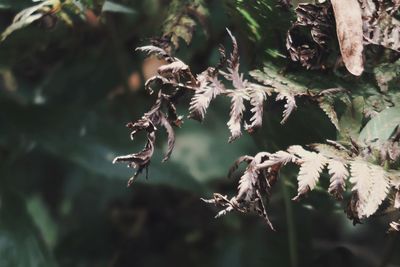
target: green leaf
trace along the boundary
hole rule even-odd
[[[102,12],[108,12],[119,13],[132,14],[136,14],[136,11],[133,9],[124,5],[117,3],[109,1],[105,1],[105,2],[102,8]]]
[[[5,267],[51,267],[55,265],[47,250],[39,236],[38,232],[30,216],[27,211],[25,203],[19,194],[10,192],[9,191],[0,194],[1,199],[0,216],[0,266]]]
[[[386,140],[390,138],[396,128],[396,127],[400,125],[400,107],[393,107],[384,110],[371,119],[362,130],[357,141],[367,143],[379,140],[377,144]]]
[[[339,133],[339,140],[349,141],[349,138],[356,138],[358,135],[361,127],[363,116],[363,112],[365,104],[365,100],[361,95],[352,99],[351,104],[347,105],[346,109],[344,113],[341,117],[339,122],[339,126],[341,130]]]

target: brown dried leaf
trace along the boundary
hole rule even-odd
[[[300,164],[300,170],[297,178],[298,182],[298,195],[292,200],[298,200],[302,196],[306,194],[310,191],[314,189],[319,179],[320,175],[324,168],[327,163],[327,160],[323,155],[305,150],[300,146],[296,145],[289,147],[287,151],[293,155],[297,156],[301,159],[297,162]]]
[[[332,195],[337,199],[341,199],[343,198],[342,193],[344,192],[345,188],[345,182],[349,175],[346,164],[341,161],[337,160],[329,159],[327,167],[331,176],[330,181],[328,192]]]
[[[296,101],[294,95],[291,94],[287,92],[281,92],[277,95],[276,99],[277,101],[282,100],[286,100],[286,104],[284,105],[283,118],[280,123],[283,124],[285,123],[293,111],[297,108]]]
[[[388,193],[389,187],[389,179],[387,174],[383,168],[379,166],[370,164],[362,160],[355,160],[350,164],[351,168],[351,176],[350,181],[353,185],[352,191],[357,191],[358,199],[356,207],[357,213],[359,219],[366,218],[370,216],[375,213],[379,206],[386,197]]]
[[[335,17],[337,34],[343,61],[348,71],[354,75],[359,76],[361,75],[364,69],[363,54],[363,23],[362,19],[361,8],[357,0],[331,0]]]
[[[312,4],[306,3],[300,3],[295,10],[298,19],[288,31],[286,41],[286,46],[292,60],[297,61],[304,67],[308,69],[321,69],[325,68],[325,59],[327,56],[328,44],[332,38],[333,26],[333,14],[331,6],[329,2]],[[311,38],[307,35],[304,34],[304,29],[310,32]]]
[[[387,1],[382,1],[360,0],[362,11],[363,24],[364,32],[364,39],[367,44],[371,44],[380,45],[387,48],[400,52],[400,21],[394,17],[399,8],[399,0]]]
[[[143,170],[148,168],[152,156],[154,152],[154,147],[156,136],[155,138],[155,133],[156,129],[152,122],[148,118],[144,117],[135,123],[131,123],[127,124],[128,128],[132,129],[131,138],[133,138],[135,134],[139,131],[143,131],[143,130],[147,131],[147,142],[143,150],[137,153],[117,157],[113,160],[113,164],[120,162],[125,162],[129,163],[127,167],[133,168],[137,168],[137,169],[133,177],[130,178],[128,182],[128,186],[132,185],[132,184]]]
[[[229,199],[227,197],[220,194],[214,194],[214,199],[210,200],[204,200],[205,202],[219,205],[226,208],[217,214],[216,218],[224,215],[228,212],[235,210],[243,213],[256,212],[259,216],[263,218],[272,230],[274,229],[268,217],[263,198],[268,198],[268,190],[270,186],[267,173],[256,167],[271,154],[262,152],[257,154],[254,158],[246,156],[240,158],[234,163],[233,169],[236,169],[239,163],[245,161],[249,163],[249,164],[239,181],[238,191],[237,195]]]
[[[197,81],[200,83],[199,88],[196,89],[195,94],[192,99],[190,103],[189,111],[190,113],[189,117],[195,119],[199,121],[203,121],[208,107],[210,103],[214,98],[220,94],[225,91],[225,87],[218,79],[211,69],[207,69],[207,70],[197,76]]]
[[[231,105],[230,118],[228,122],[227,121],[227,125],[231,133],[231,135],[229,138],[228,142],[231,143],[242,135],[241,128],[241,124],[243,113],[245,109],[244,100],[246,96],[241,92],[240,92],[233,90],[228,94],[231,98]]]
[[[162,161],[163,162],[167,161],[169,158],[174,148],[175,142],[175,133],[173,128],[171,124],[164,114],[160,112],[161,114],[160,123],[165,129],[167,133],[168,138],[167,145],[168,143],[168,148],[166,153]]]
[[[163,49],[159,47],[151,45],[146,45],[148,46],[144,46],[138,47],[134,50],[136,51],[140,51],[145,53],[148,55],[156,55],[161,58],[165,59],[168,63],[172,63],[172,62],[176,61],[176,59],[170,56],[170,54]]]
[[[250,87],[250,104],[253,106],[250,111],[254,114],[253,115],[250,119],[250,125],[245,124],[245,130],[249,132],[249,133],[253,133],[254,131],[262,126],[262,123],[264,107],[263,105],[265,100],[266,100],[267,96],[266,89],[265,91],[264,87],[254,85],[254,86]]]

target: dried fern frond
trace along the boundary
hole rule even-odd
[[[129,179],[128,186],[132,185],[140,173],[145,169],[147,174],[147,170],[154,152],[154,148],[156,139],[157,126],[161,126],[166,130],[168,139],[167,146],[168,146],[167,151],[164,157],[163,162],[168,160],[173,150],[175,143],[175,135],[173,126],[179,126],[181,118],[175,113],[176,111],[173,103],[171,103],[171,97],[165,95],[160,91],[156,102],[149,112],[145,113],[142,118],[134,123],[128,123],[126,126],[132,130],[130,135],[132,140],[138,132],[143,131],[147,132],[147,142],[144,149],[139,152],[123,156],[119,156],[114,159],[112,163],[129,162],[128,167],[137,169],[133,177]],[[165,106],[167,107],[169,116],[166,116],[163,110]]]
[[[228,96],[232,97],[231,98],[231,105],[230,118],[228,122],[227,121],[227,125],[231,133],[231,135],[229,138],[228,143],[232,142],[238,138],[242,135],[241,128],[241,124],[244,110],[245,110],[244,100],[246,99],[247,101],[248,97],[244,92],[234,90],[230,90]]]
[[[242,162],[248,162],[248,166],[239,181],[238,190],[238,194],[230,199],[217,193],[214,194],[214,198],[210,200],[203,200],[208,203],[212,203],[224,207],[226,207],[215,216],[219,217],[233,210],[235,210],[243,213],[254,212],[264,219],[268,226],[273,230],[274,230],[272,223],[270,221],[266,211],[265,203],[268,199],[271,182],[275,177],[271,177],[270,173],[264,172],[257,167],[262,161],[269,157],[269,153],[262,152],[253,157],[245,156],[238,159],[235,163],[233,168],[231,168],[230,173],[237,168],[238,164]]]
[[[297,16],[297,20],[288,31],[286,41],[286,47],[292,60],[299,63],[304,67],[308,69],[318,69],[325,68],[326,62],[326,52],[328,45],[331,41],[333,34],[334,27],[333,24],[334,20],[333,13],[330,3],[324,2],[326,3],[311,4],[303,3],[299,4],[295,11]],[[303,33],[305,29],[311,33],[311,38],[307,38]]]
[[[267,88],[260,86],[254,84],[251,88],[250,95],[250,103],[252,106],[251,111],[253,115],[252,116],[250,120],[250,124],[245,124],[245,130],[251,133],[262,126],[263,113],[264,109],[264,102],[267,98],[267,94],[270,95],[271,93]]]
[[[327,166],[330,176],[331,176],[330,181],[328,192],[332,195],[337,199],[341,199],[343,198],[342,194],[345,190],[346,181],[349,175],[349,171],[347,169],[347,164],[343,162],[338,160],[330,159]]]
[[[287,164],[292,163],[301,166],[297,176],[298,184],[298,195],[292,200],[297,200],[315,187],[326,165],[331,182],[327,191],[337,199],[342,200],[347,178],[353,186],[353,194],[348,205],[351,218],[357,222],[370,216],[378,210],[379,206],[388,195],[391,186],[400,188],[400,175],[396,172],[388,172],[380,166],[369,162],[342,145],[331,141],[327,144],[313,144],[309,146],[315,151],[309,151],[298,145],[292,146],[285,151],[278,151],[274,153],[260,152],[254,157],[246,156],[240,157],[229,171],[229,177],[235,171],[240,163],[247,162],[248,166],[239,181],[238,194],[230,199],[219,194],[214,194],[214,199],[207,201],[226,208],[217,215],[225,214],[234,210],[246,213],[255,211],[255,202],[260,205],[265,202],[257,202],[259,193],[268,199],[270,190],[277,180],[279,171]],[[400,206],[400,195],[397,191],[394,207]]]
[[[216,67],[209,67],[197,76],[193,75],[188,65],[178,58],[173,56],[164,49],[153,45],[143,46],[136,49],[149,55],[156,55],[164,59],[168,64],[160,66],[157,70],[158,74],[148,79],[145,84],[145,88],[151,93],[156,86],[160,88],[159,95],[152,109],[143,116],[151,121],[155,127],[160,126],[166,129],[168,137],[168,148],[164,160],[168,159],[172,152],[175,141],[173,126],[178,126],[183,122],[176,114],[175,104],[186,92],[194,92],[189,109],[189,117],[200,121],[204,119],[208,107],[213,99],[220,95],[231,98],[230,117],[227,124],[231,134],[228,141],[232,142],[242,135],[241,131],[245,109],[245,101],[250,101],[252,117],[249,124],[244,123],[244,127],[250,134],[262,125],[263,113],[263,104],[267,97],[275,92],[277,101],[282,100],[286,101],[282,123],[286,121],[296,107],[296,97],[307,97],[313,101],[324,103],[330,99],[336,94],[344,90],[335,88],[324,90],[314,93],[304,86],[281,75],[277,69],[270,66],[265,66],[263,71],[253,71],[249,74],[261,84],[247,81],[239,71],[239,49],[236,39],[229,30],[227,30],[232,42],[232,51],[227,60],[225,50],[222,46],[219,50],[221,55],[220,61]],[[219,79],[221,76],[232,84],[233,89],[226,89],[224,83]],[[168,117],[162,109],[168,109]],[[333,113],[333,107],[329,108]]]
[[[319,179],[320,175],[324,168],[327,163],[327,159],[319,153],[312,152],[305,150],[300,146],[292,146],[288,148],[288,152],[299,157],[298,164],[300,164],[300,170],[297,178],[298,182],[298,195],[293,200],[298,200],[302,196],[306,194],[314,189]]]
[[[352,191],[357,192],[358,200],[356,204],[357,217],[361,219],[366,218],[370,216],[375,213],[379,206],[386,197],[388,193],[389,184],[387,175],[385,171],[382,167],[375,165],[370,164],[364,161],[359,160],[355,160],[350,164],[351,172],[351,176],[350,181],[353,185]]]
[[[163,49],[159,47],[152,45],[146,45],[148,46],[144,46],[138,47],[134,50],[136,51],[140,51],[145,53],[148,55],[152,55],[154,54],[161,58],[165,59],[167,62],[171,63],[177,60],[170,56],[170,54]]]
[[[292,113],[297,107],[295,97],[289,93],[287,92],[281,92],[277,95],[276,99],[277,101],[281,100],[285,100],[286,102],[284,106],[283,117],[280,123],[283,124],[287,121],[289,117]]]
[[[199,81],[200,85],[196,90],[194,95],[190,103],[189,111],[190,113],[189,118],[195,119],[199,121],[203,121],[207,110],[209,106],[211,101],[217,96],[224,92],[225,88],[223,84],[218,79],[215,75],[211,76],[208,72],[211,70],[206,70],[205,72],[197,76],[197,80]]]

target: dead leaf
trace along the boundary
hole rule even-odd
[[[363,55],[363,24],[361,12],[361,8],[357,0],[332,0],[331,2],[333,7],[336,23],[337,34],[341,52],[344,63],[349,72],[356,76],[360,76],[364,70]]]

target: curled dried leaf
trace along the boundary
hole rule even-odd
[[[308,69],[318,69],[325,68],[325,63],[328,52],[328,45],[331,40],[333,29],[333,22],[334,20],[331,6],[329,2],[313,4],[300,3],[295,10],[297,16],[297,20],[289,30],[287,34],[286,42],[286,46],[292,60],[300,63],[304,67]],[[304,29],[310,33],[311,38],[304,34]]]
[[[281,120],[281,124],[284,124],[287,120],[291,114],[297,107],[295,97],[289,93],[285,92],[281,92],[277,95],[276,99],[277,101],[281,100],[285,100],[286,102],[285,106],[284,104],[283,119]]]
[[[114,159],[112,163],[126,162],[128,163],[128,167],[133,168],[137,168],[137,169],[133,177],[130,178],[128,182],[128,186],[132,185],[132,184],[143,170],[148,168],[152,156],[154,152],[155,138],[156,140],[155,133],[156,129],[152,122],[147,118],[145,117],[135,123],[130,123],[126,126],[132,130],[131,135],[132,139],[138,131],[147,131],[147,142],[143,150],[139,152],[123,156],[119,156]]]
[[[214,194],[214,198],[210,200],[203,200],[206,202],[216,204],[225,208],[217,214],[217,217],[224,215],[230,211],[235,210],[243,213],[256,212],[259,216],[263,218],[269,227],[274,230],[272,223],[270,221],[266,211],[265,202],[268,197],[268,192],[270,185],[268,178],[271,178],[267,173],[256,167],[271,154],[262,152],[257,154],[254,158],[246,156],[239,158],[235,163],[233,169],[236,169],[239,163],[244,162],[248,162],[248,166],[239,181],[238,190],[238,194],[230,199],[220,194]]]

